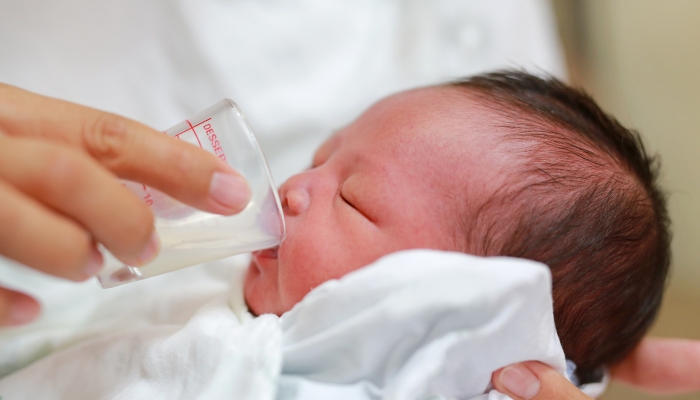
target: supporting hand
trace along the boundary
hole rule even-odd
[[[494,372],[492,376],[492,383],[499,392],[504,393],[516,400],[558,400],[562,399],[577,400],[592,400],[565,378],[549,366],[536,361],[528,361],[522,363],[514,364]]]
[[[664,395],[687,393],[700,391],[700,341],[681,339],[645,338],[628,356],[610,370],[613,379],[649,393]],[[515,399],[551,400],[560,399],[591,399],[551,368],[539,362],[529,361],[528,362],[515,364],[494,372],[492,382],[497,390],[510,396]]]

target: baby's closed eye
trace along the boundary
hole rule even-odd
[[[350,188],[349,189],[348,185],[343,184],[339,190],[338,195],[343,202],[366,219],[373,223],[375,222],[369,213],[369,210],[366,204],[358,197],[357,193]]]

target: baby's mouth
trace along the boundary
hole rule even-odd
[[[258,251],[252,253],[254,258],[259,259],[277,259],[278,257],[278,252],[279,246],[275,246],[277,247],[262,250]]]

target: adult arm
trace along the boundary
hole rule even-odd
[[[613,379],[649,393],[661,395],[669,395],[700,391],[700,341],[680,339],[645,338],[623,361],[612,367],[610,371]],[[494,372],[492,382],[497,390],[508,395],[517,400],[524,399],[540,400],[571,399],[590,399],[558,373],[546,365],[532,361],[512,365]]]
[[[668,395],[700,391],[700,341],[680,339],[645,338],[622,362],[611,368],[611,372],[613,379],[653,394]]]
[[[140,182],[160,190],[183,202],[202,210],[227,215],[236,213],[244,208],[250,197],[248,185],[238,173],[216,157],[199,148],[172,138],[137,122],[112,114],[31,93],[12,86],[0,84],[0,253],[42,272],[76,281],[86,280],[100,270],[103,260],[95,244],[101,243],[120,260],[133,265],[145,264],[157,255],[159,242],[154,230],[152,212],[138,197],[121,185],[119,178]],[[0,287],[0,326],[26,323],[38,316],[39,304],[27,295]]]

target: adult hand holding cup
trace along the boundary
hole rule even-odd
[[[128,264],[144,264],[157,256],[160,242],[154,231],[154,215],[140,198],[123,186],[118,178],[139,182],[159,190],[186,204],[211,213],[230,215],[238,213],[248,204],[251,194],[249,186],[239,173],[213,154],[138,123],[116,115],[31,93],[15,87],[0,84],[0,254],[43,272],[75,281],[82,281],[94,275],[103,265],[103,257],[96,247],[99,242],[118,259]],[[0,287],[0,325],[18,325],[31,321],[38,315],[40,308],[36,300],[24,294]]]
[[[225,99],[167,130],[166,134],[206,150],[233,167],[243,175],[251,188],[252,196],[245,209],[236,215],[226,216],[200,211],[181,203],[146,185],[125,182],[126,186],[141,197],[151,208],[155,215],[155,228],[161,240],[161,251],[157,258],[146,264],[132,264],[121,262],[108,253],[105,266],[98,276],[104,289],[158,275],[205,262],[247,252],[260,250],[276,246],[283,240],[285,233],[284,218],[278,194],[265,158],[250,127],[238,106],[229,99]],[[170,167],[179,170],[189,165],[180,166],[173,163]]]

